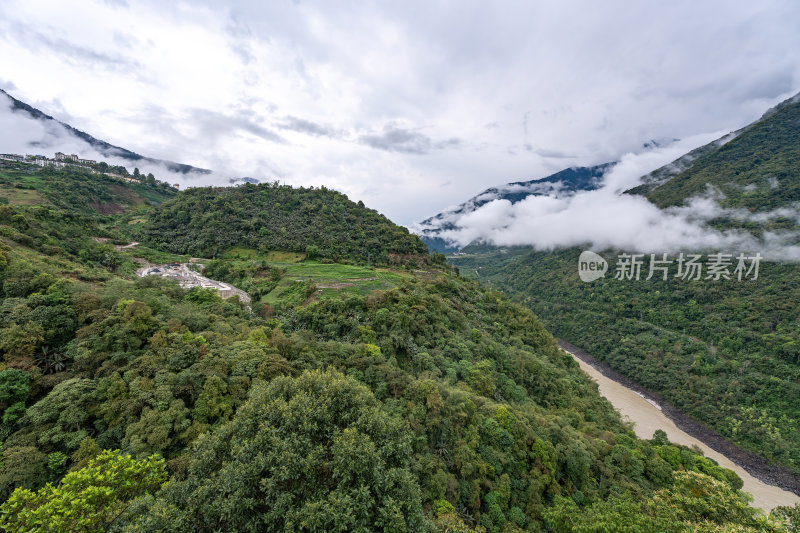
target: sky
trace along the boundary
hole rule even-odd
[[[0,89],[100,139],[146,155],[215,170],[206,180],[222,184],[234,176],[337,189],[407,226],[495,185],[543,177],[563,168],[635,157],[647,140],[681,139],[683,149],[751,122],[776,103],[800,91],[800,1],[540,1],[364,2],[248,1],[214,2],[0,0]],[[17,123],[0,107],[0,152],[16,150],[46,134],[58,139],[60,134]]]

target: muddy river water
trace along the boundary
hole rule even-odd
[[[600,392],[606,398],[625,416],[635,424],[635,431],[638,437],[648,439],[652,438],[654,432],[658,429],[665,431],[671,442],[689,446],[695,445],[702,449],[706,457],[712,458],[722,466],[736,472],[744,482],[743,490],[753,495],[753,505],[768,512],[774,507],[794,504],[800,502],[800,497],[793,493],[763,482],[754,477],[723,454],[719,453],[703,442],[681,430],[661,409],[656,402],[648,399],[618,382],[602,374],[596,369],[579,358],[575,357],[581,368],[598,383]]]

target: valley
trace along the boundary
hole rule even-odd
[[[494,291],[456,274],[441,255],[425,254],[423,243],[405,230],[334,191],[269,185],[198,189],[178,193],[157,184],[124,184],[75,169],[31,169],[20,167],[1,171],[2,190],[35,190],[42,199],[36,206],[18,201],[0,207],[2,246],[0,337],[4,366],[0,372],[2,457],[0,523],[10,529],[35,522],[68,531],[67,517],[126,531],[208,529],[223,519],[235,530],[256,526],[277,531],[312,522],[320,529],[349,528],[357,521],[374,521],[394,507],[392,526],[407,531],[563,530],[579,505],[586,520],[617,524],[633,511],[642,524],[660,520],[676,530],[692,529],[700,521],[738,525],[748,531],[779,530],[781,508],[769,515],[746,504],[738,474],[658,434],[640,438],[531,312]],[[180,286],[190,264],[206,278],[247,292],[251,303],[196,286]],[[113,496],[103,509],[82,503],[83,492],[99,483]],[[140,276],[142,264],[175,266],[177,277]],[[68,515],[37,504],[47,493],[72,511]],[[100,481],[79,481],[98,469],[109,474]],[[333,493],[339,495],[325,513],[316,511]],[[121,206],[113,212],[96,208],[107,202]],[[137,478],[137,492],[119,491]],[[725,514],[716,512],[713,501],[724,501]],[[364,482],[371,486],[369,498],[361,497]]]
[[[700,449],[706,457],[710,457],[722,466],[736,472],[743,481],[742,490],[753,495],[753,505],[768,512],[779,506],[792,506],[800,503],[800,496],[777,486],[774,478],[767,481],[759,479],[772,473],[767,465],[754,468],[757,478],[739,464],[707,442],[688,433],[683,429],[686,416],[672,409],[666,414],[659,404],[640,393],[613,379],[597,368],[597,361],[590,359],[571,346],[566,346],[560,342],[561,347],[576,358],[582,370],[598,383],[600,392],[621,414],[632,422],[637,435],[641,438],[646,438],[658,430],[664,431],[671,442]],[[672,417],[681,417],[680,428]],[[718,437],[714,443],[717,447],[722,439]]]
[[[673,2],[304,2],[105,0],[3,0],[0,4],[0,467],[0,533],[800,533],[800,26],[798,0]]]

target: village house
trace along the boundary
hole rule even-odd
[[[0,160],[6,160],[20,162],[26,162],[43,167],[48,166],[56,168],[63,168],[69,165],[84,165],[90,167],[98,163],[95,160],[79,158],[77,154],[73,154],[67,155],[61,152],[55,152],[53,160],[41,155],[33,155],[27,154],[24,156],[16,154],[0,154]],[[116,178],[125,181],[138,184],[139,180],[114,173],[109,172],[105,172],[104,175]],[[174,184],[173,187],[179,188],[179,184]],[[97,172],[96,170],[89,168],[93,172]]]

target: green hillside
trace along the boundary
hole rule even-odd
[[[651,531],[781,531],[779,521],[749,508],[738,476],[689,449],[670,444],[662,434],[640,441],[530,311],[422,256],[414,260],[429,266],[375,267],[376,254],[421,255],[420,243],[386,220],[330,191],[265,187],[187,191],[155,208],[152,204],[174,193],[80,174],[23,170],[6,174],[0,192],[11,200],[0,223],[0,442],[0,528],[10,531],[575,531],[636,529]],[[214,255],[204,266],[207,275],[245,286],[254,295],[252,309],[207,289],[184,290],[172,279],[131,276],[135,260],[182,260],[174,252]],[[260,211],[282,218],[268,228],[286,227],[286,237],[276,240],[248,229]],[[314,221],[319,212],[338,242],[287,221]],[[86,187],[95,197],[51,200],[62,186]],[[151,236],[147,246],[117,250],[112,245],[144,232]],[[309,246],[323,259],[343,258],[358,265],[311,260]],[[122,212],[102,212],[93,203],[119,203]],[[220,233],[223,221],[242,237],[238,241]],[[192,231],[169,229],[168,219],[186,222]],[[160,240],[172,230],[180,247]],[[357,247],[374,240],[363,256]],[[39,185],[17,188],[31,178]]]
[[[46,256],[48,261],[75,260],[87,267],[101,268],[95,275],[107,277],[106,269],[120,267],[125,260],[122,254],[115,252],[114,244],[128,244],[131,224],[153,207],[177,195],[177,191],[166,184],[125,181],[76,167],[59,170],[6,162],[0,169],[0,235],[21,246],[24,250],[38,252]]]
[[[212,257],[235,246],[243,246],[264,252],[276,250],[311,253],[328,260],[388,264],[393,258],[400,260],[405,256],[428,255],[427,248],[416,236],[377,213],[349,200],[343,194],[324,188],[293,188],[276,184],[246,185],[234,188],[192,188],[155,210],[142,236],[153,245],[175,253]]]
[[[615,253],[603,253],[613,269],[605,278],[586,284],[577,275],[579,248],[548,253],[521,251],[514,255],[495,253],[452,259],[464,273],[473,275],[477,269],[483,282],[502,289],[530,307],[552,333],[588,351],[635,382],[664,396],[673,404],[746,449],[800,473],[800,332],[797,325],[800,320],[800,271],[795,264],[762,262],[758,280],[691,281],[671,278],[666,281],[656,277],[645,282],[646,268],[640,281],[614,280]]]
[[[646,184],[629,192],[646,194],[647,198],[660,207],[665,207],[682,204],[692,197],[706,192],[709,185],[717,189],[726,197],[721,203],[723,207],[745,208],[752,212],[759,211],[768,211],[783,207],[791,207],[800,201],[800,100],[796,97],[778,106],[760,120],[739,131],[733,140],[718,146],[714,143],[697,150],[688,168],[654,187]],[[656,171],[651,178],[658,183],[663,172]]]
[[[797,303],[800,299],[800,271],[796,263],[762,262],[758,281],[688,281],[679,279],[640,281],[615,281],[613,269],[604,279],[586,284],[577,277],[577,258],[582,250],[572,249],[543,253],[519,248],[508,253],[485,246],[472,246],[473,255],[454,257],[450,261],[471,277],[477,277],[528,305],[553,333],[585,349],[633,381],[664,396],[684,412],[709,425],[728,439],[774,463],[800,474],[800,335]],[[721,206],[760,214],[783,208],[796,208],[800,197],[800,100],[796,97],[777,106],[758,121],[736,132],[728,142],[715,142],[699,148],[645,177],[643,185],[627,193],[643,194],[661,208],[686,204],[687,200],[712,188],[723,195]],[[797,230],[797,217],[788,211],[776,217],[749,220],[728,216],[710,221],[717,228],[744,228],[760,235],[764,230]],[[605,254],[612,264],[616,254],[609,250]]]

